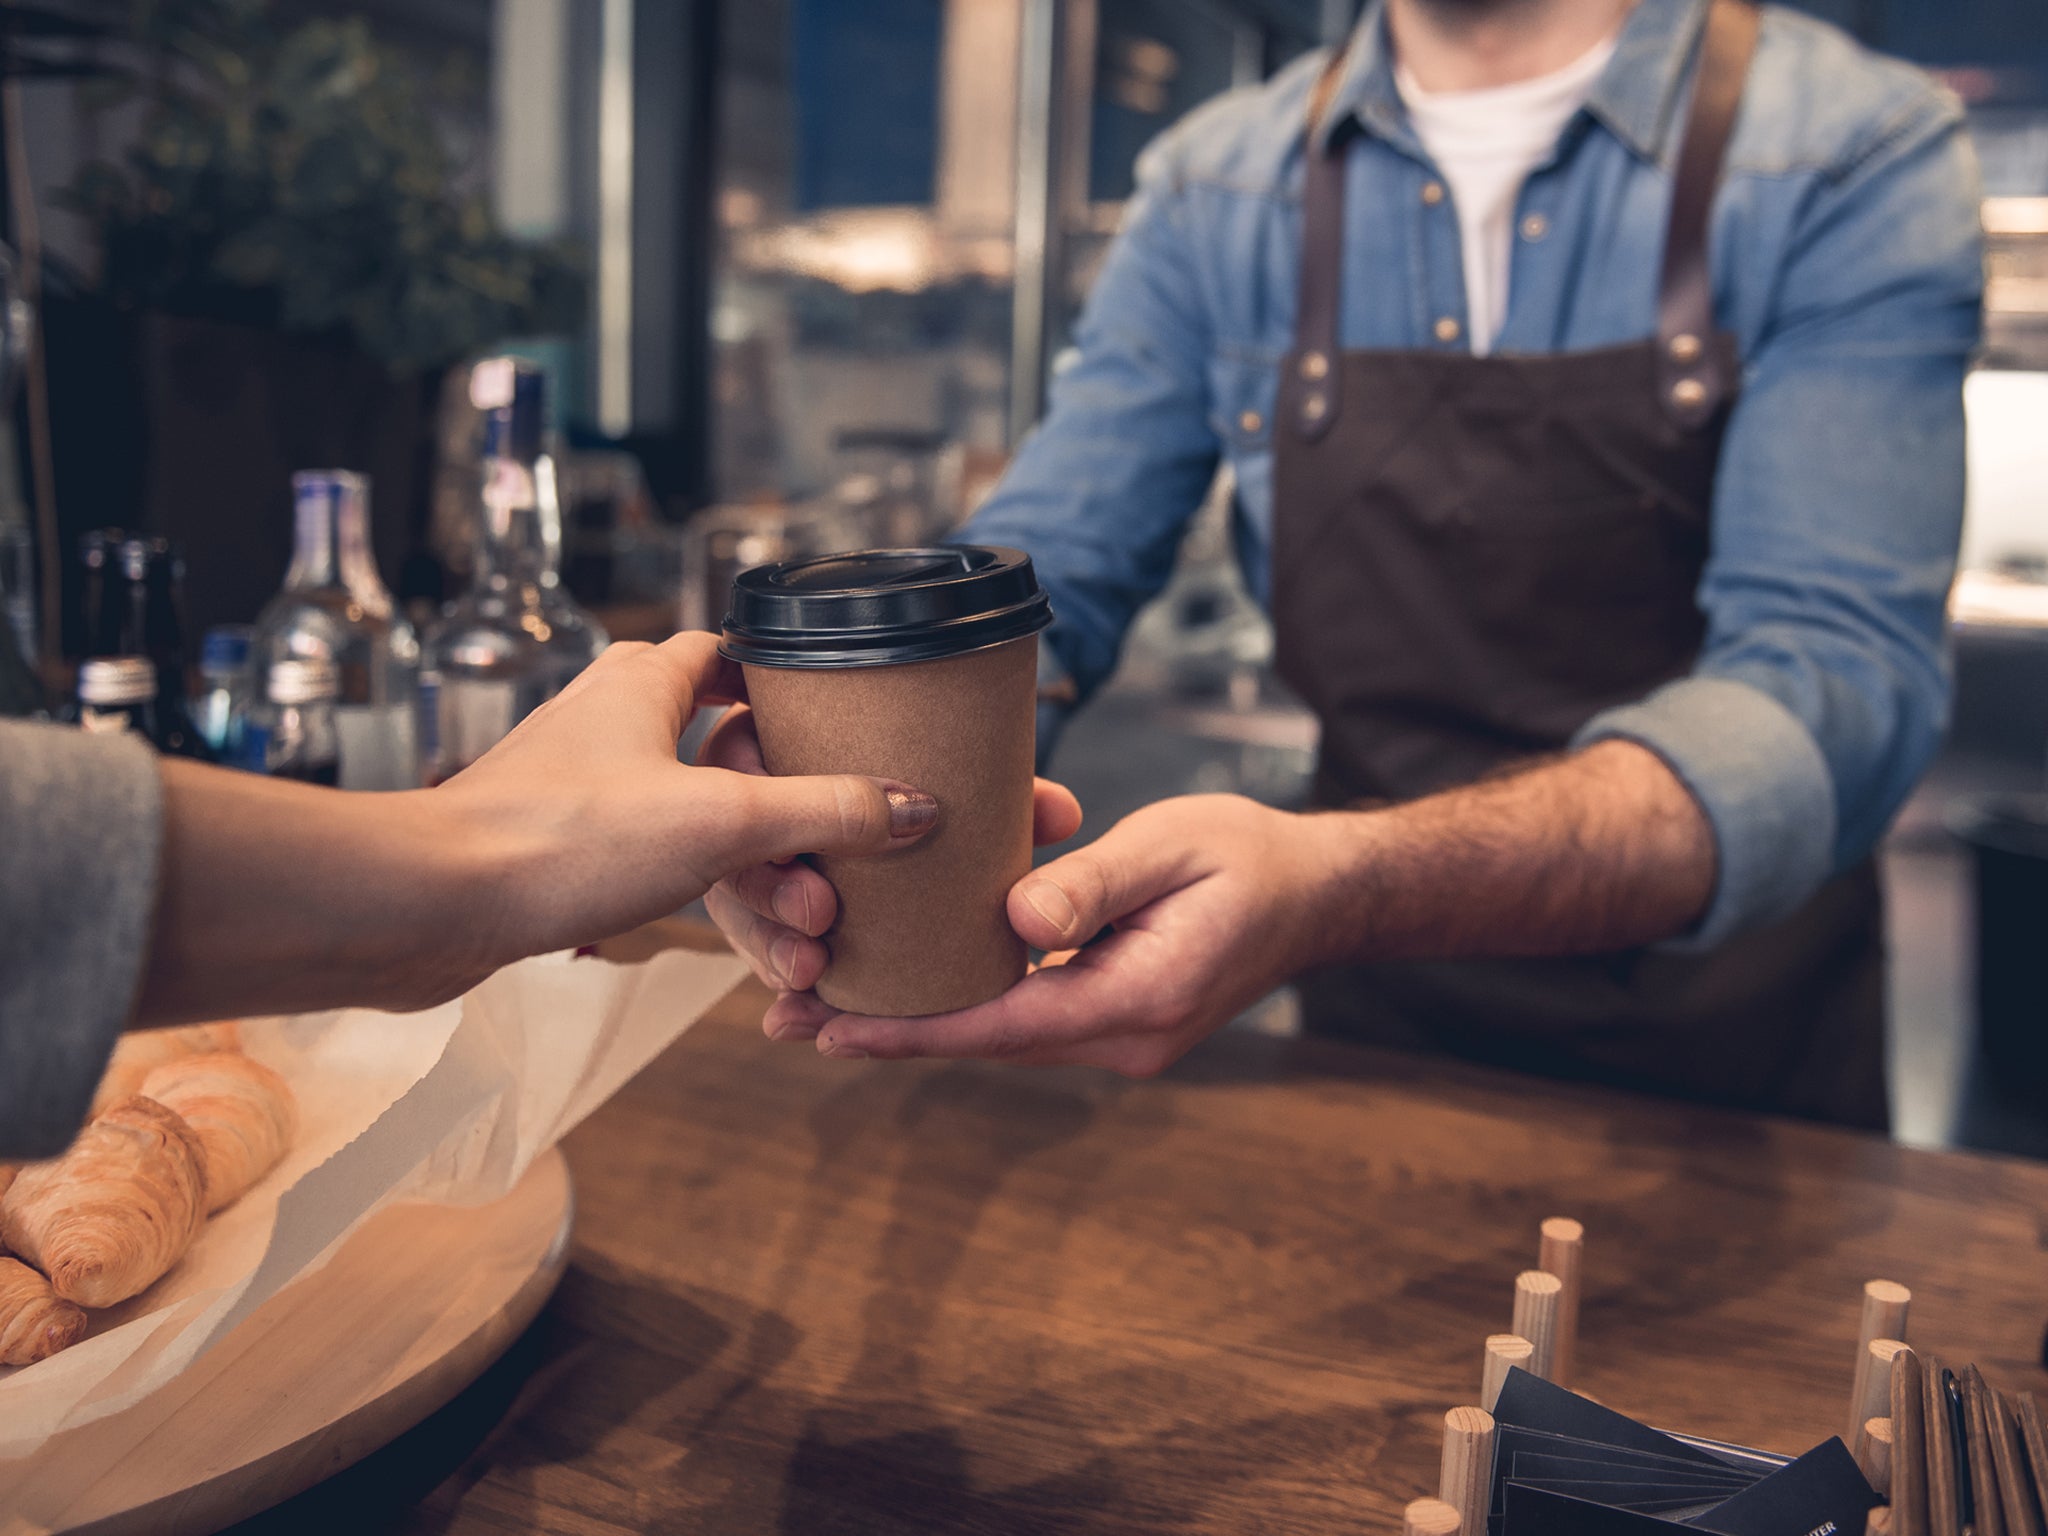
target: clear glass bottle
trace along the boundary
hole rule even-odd
[[[294,554],[282,588],[259,615],[252,644],[252,695],[265,697],[270,670],[285,660],[324,661],[334,666],[340,690],[334,713],[340,737],[340,783],[345,789],[388,790],[414,787],[419,781],[416,723],[419,647],[411,626],[399,614],[377,570],[370,540],[368,479],[347,470],[310,470],[293,476],[295,533]]]
[[[273,662],[266,675],[264,699],[250,706],[243,733],[247,765],[271,776],[330,786],[340,785],[342,742],[338,726],[340,674],[335,664],[324,660],[288,658]]]
[[[202,688],[193,706],[194,722],[201,735],[223,762],[239,763],[243,760],[239,737],[249,702],[249,662],[252,628],[246,625],[224,625],[211,628],[203,635],[199,666]]]
[[[421,739],[425,783],[439,783],[473,761],[586,667],[608,643],[602,627],[574,602],[559,580],[562,534],[555,465],[545,442],[545,375],[527,360],[501,356],[477,364],[471,375],[472,399],[483,418],[478,564],[473,586],[429,631],[422,648]]]

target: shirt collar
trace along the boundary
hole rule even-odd
[[[1642,159],[1659,160],[1710,0],[1639,0],[1624,25],[1612,59],[1592,88],[1586,110]],[[1370,133],[1412,146],[1413,136],[1395,83],[1391,45],[1386,33],[1385,0],[1373,0],[1350,39],[1326,116],[1316,132],[1316,148],[1324,149],[1336,128],[1353,118]]]

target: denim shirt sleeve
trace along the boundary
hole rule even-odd
[[[1769,315],[1745,362],[1745,384],[1725,437],[1713,507],[1712,553],[1698,594],[1709,628],[1693,675],[1588,722],[1577,743],[1621,737],[1655,750],[1690,789],[1711,821],[1718,853],[1717,888],[1701,925],[1669,947],[1699,950],[1794,910],[1823,880],[1865,858],[1937,749],[1949,702],[1944,611],[1959,539],[1964,489],[1963,378],[1980,330],[1982,274],[1975,162],[1952,103],[1926,90],[1858,157],[1825,177],[1790,235]]]
[[[1208,335],[1169,135],[1139,162],[1139,186],[1077,329],[1075,350],[1052,382],[1047,417],[1022,446],[998,489],[958,536],[965,541],[1028,548],[1056,615],[1046,646],[1085,699],[1114,669],[1125,631],[1137,610],[1166,584],[1182,534],[1213,479],[1222,447],[1209,422]]]

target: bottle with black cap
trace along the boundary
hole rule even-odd
[[[1031,862],[1037,635],[1052,618],[1028,556],[1016,550],[965,546],[874,551],[759,567],[736,578],[724,630],[722,651],[742,665],[767,768],[777,774],[863,774],[896,781],[936,796],[940,817],[934,830],[907,849],[864,858],[817,861],[840,895],[839,917],[826,941],[831,956],[816,993],[831,1005],[850,1011],[900,1016],[944,1012],[991,1000],[1023,977],[1027,952],[1006,918],[1006,895]]]
[[[559,580],[562,530],[554,461],[545,444],[546,380],[540,368],[526,360],[507,356],[481,361],[471,373],[471,397],[483,420],[476,578],[473,587],[431,628],[422,646],[420,745],[427,783],[439,782],[473,761],[584,669],[608,643],[602,627],[572,599]]]

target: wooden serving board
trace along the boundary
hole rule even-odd
[[[478,1376],[531,1323],[566,1269],[574,1203],[566,1162],[557,1149],[538,1160],[514,1192],[494,1205],[470,1209],[406,1204],[379,1213],[323,1269],[279,1293],[167,1388],[120,1414],[57,1436],[26,1465],[0,1463],[0,1533],[59,1531],[105,1536],[197,1536],[255,1514],[338,1472],[418,1423]]]

